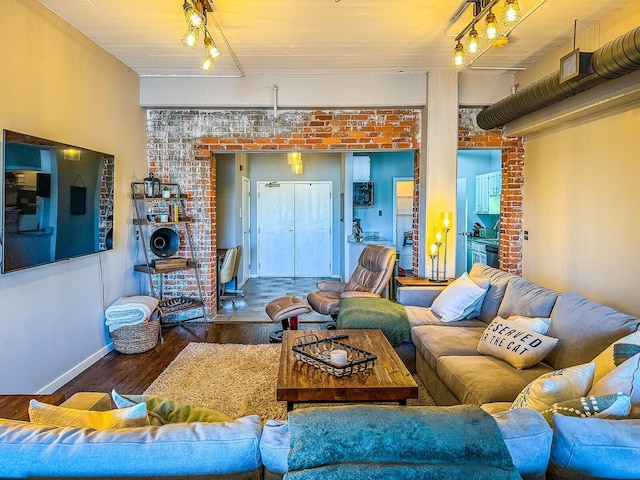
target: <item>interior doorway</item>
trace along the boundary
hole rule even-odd
[[[242,178],[242,203],[241,207],[242,237],[242,249],[243,253],[242,260],[242,277],[244,283],[250,278],[251,240],[251,231],[250,227],[251,223],[251,201],[250,179],[244,175]]]
[[[499,246],[499,232],[501,197],[502,149],[458,149],[457,173],[458,183],[456,214],[457,221],[456,250],[456,277],[469,270],[475,262],[487,263],[486,245],[492,245]]]
[[[330,277],[332,269],[332,182],[258,182],[257,212],[258,276],[263,277]]]
[[[393,213],[394,227],[393,229],[394,235],[393,241],[398,255],[398,267],[399,273],[410,276],[412,272],[413,252],[413,206],[414,184],[413,178],[409,177],[394,177],[393,181],[394,215]]]

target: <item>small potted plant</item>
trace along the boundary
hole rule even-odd
[[[171,196],[171,192],[169,186],[164,186],[163,190],[162,191],[162,197],[165,198],[170,198]]]

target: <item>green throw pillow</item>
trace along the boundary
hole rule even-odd
[[[149,416],[149,421],[151,425],[161,425],[173,423],[182,423],[203,422],[212,423],[233,421],[230,417],[221,412],[207,408],[194,406],[181,402],[151,395],[121,395],[112,389],[112,397],[114,402],[118,408],[124,408],[144,402],[147,406],[147,412]]]
[[[570,400],[553,404],[551,407],[541,412],[549,424],[553,427],[553,416],[556,413],[566,416],[587,418],[588,417],[619,418],[626,417],[630,409],[630,396],[624,393],[618,393],[607,395],[582,397],[577,399]]]
[[[617,366],[621,365],[625,361],[639,353],[640,353],[640,345],[625,343],[617,343],[613,345],[613,352],[614,364]]]

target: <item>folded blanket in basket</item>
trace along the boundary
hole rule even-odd
[[[106,324],[111,332],[123,326],[130,325],[136,325],[144,322],[153,312],[158,306],[158,299],[148,296],[130,296],[126,297],[121,297],[112,303],[105,311]]]
[[[497,424],[493,418],[476,406],[430,407],[351,406],[296,409],[288,414],[291,443],[288,458],[288,471],[284,478],[288,480],[310,480],[387,479],[406,480],[410,479],[487,480],[513,480],[521,478],[514,466]]]

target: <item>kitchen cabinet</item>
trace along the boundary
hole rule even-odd
[[[500,214],[501,172],[496,171],[485,174],[477,175],[476,178],[476,214]]]

